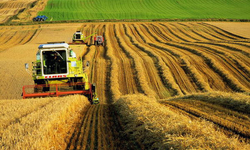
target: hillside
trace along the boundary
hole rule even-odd
[[[5,22],[0,28],[0,149],[37,149],[41,150],[54,149],[65,149],[69,150],[84,149],[92,150],[101,149],[105,150],[130,149],[230,149],[250,150],[250,23],[240,19],[250,19],[249,0],[200,0],[194,1],[184,0],[61,0],[4,0],[0,4],[0,23]],[[97,93],[100,103],[91,105],[85,95],[75,95],[56,97],[22,99],[23,85],[34,85],[32,78],[32,64],[36,59],[38,46],[47,42],[64,41],[68,43],[72,43],[72,36],[75,31],[81,31],[85,37],[95,33],[97,34],[84,41],[88,44],[74,45],[69,45],[83,62],[83,69],[88,74],[90,82],[96,84]],[[205,18],[207,22],[189,21],[173,22],[151,20],[162,18],[185,19],[189,20]],[[38,12],[49,17],[49,21],[43,22],[32,22],[31,18],[36,16]],[[233,18],[235,22],[211,22],[209,18]],[[104,45],[96,46],[93,39],[98,35],[104,36]],[[29,63],[30,68],[26,70],[24,63]],[[29,88],[29,92],[35,92],[37,89]],[[96,21],[91,19],[102,19]],[[42,62],[40,66],[46,65]]]
[[[249,10],[250,0],[243,0],[239,1],[235,0],[200,0],[196,1],[184,0],[123,0],[116,1],[118,0],[85,0],[81,1],[77,0],[49,0],[46,7],[43,12],[42,10],[39,14],[46,15],[54,21],[59,20],[79,20],[106,19],[206,19],[211,18],[222,19],[250,19],[250,8]]]
[[[250,133],[249,124],[249,96],[250,86],[249,77],[250,51],[249,38],[235,34],[229,30],[223,29],[209,23],[191,22],[135,22],[133,23],[92,23],[50,24],[23,26],[5,26],[1,28],[0,64],[1,68],[0,91],[0,107],[3,111],[0,115],[3,120],[1,126],[0,135],[2,139],[0,147],[18,149],[19,146],[46,149],[53,147],[60,147],[64,149],[114,149],[123,149],[122,145],[128,145],[127,149],[166,149],[170,148],[179,149],[249,149],[249,137]],[[24,64],[34,62],[38,45],[51,41],[63,41],[70,42],[72,35],[77,30],[81,30],[85,36],[95,32],[99,35],[103,35],[106,40],[104,47],[93,45],[94,36],[86,41],[91,45],[71,45],[72,49],[83,59],[84,63],[90,61],[90,81],[97,84],[97,90],[100,104],[90,106],[85,98],[69,97],[21,100],[22,86],[34,84],[30,75],[25,71]],[[14,110],[18,113],[7,113]],[[42,128],[43,124],[47,124],[46,128]],[[75,114],[73,119],[69,114]],[[58,117],[53,117],[55,113]],[[12,143],[18,141],[16,145]]]

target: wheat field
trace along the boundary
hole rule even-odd
[[[139,22],[127,23],[88,23],[50,24],[23,26],[0,26],[1,37],[0,56],[0,108],[2,108],[0,122],[1,149],[23,149],[27,148],[40,149],[159,149],[249,149],[250,127],[249,109],[250,77],[250,51],[249,28],[243,25],[241,29],[234,32],[236,24],[232,23],[230,28],[229,22],[226,28],[223,24],[216,23],[194,22]],[[99,35],[104,35],[106,45],[97,47],[93,45],[94,41],[92,37],[87,40],[88,45],[75,45],[71,46],[78,56],[83,58],[83,63],[90,62],[88,73],[91,82],[96,83],[100,104],[96,105],[90,105],[84,96],[74,96],[55,98],[44,98],[21,100],[22,85],[32,85],[33,82],[29,73],[25,71],[24,64],[34,61],[38,46],[41,44],[53,41],[61,41],[70,42],[73,34],[77,30],[82,31],[84,35],[89,35],[95,32]]]

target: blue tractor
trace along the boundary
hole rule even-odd
[[[38,16],[33,18],[33,21],[45,21],[49,18],[44,15],[38,15]]]

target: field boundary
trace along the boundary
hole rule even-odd
[[[45,24],[49,24],[66,23],[78,23],[99,22],[250,22],[250,19],[100,19],[98,20],[68,20],[54,21],[36,22],[31,22],[33,21],[27,22],[11,22],[11,20],[6,21],[8,22],[2,23],[0,25],[0,26],[13,25],[28,25]],[[10,18],[12,19],[16,18],[14,17]],[[19,13],[16,15],[15,15],[16,17]]]

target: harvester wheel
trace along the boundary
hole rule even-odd
[[[87,97],[89,101],[91,104],[92,106],[93,102],[93,98],[92,100],[90,93],[88,96],[87,94]]]
[[[43,87],[43,92],[50,91],[50,87],[49,86],[47,87]]]

